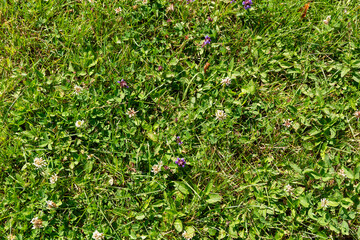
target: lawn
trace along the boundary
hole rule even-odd
[[[137,0],[2,0],[0,4],[0,229],[1,239],[21,240],[32,239],[290,239],[360,239],[360,2],[355,0],[294,1],[290,0]]]

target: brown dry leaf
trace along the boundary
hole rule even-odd
[[[311,3],[307,3],[304,5],[305,6],[301,8],[297,11],[299,12],[303,12],[301,16],[302,19],[305,18],[306,15],[309,8],[309,4]]]
[[[206,72],[210,66],[210,63],[207,62],[204,67],[204,74],[206,74]]]

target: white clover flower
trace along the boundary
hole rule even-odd
[[[57,208],[57,205],[52,201],[46,201],[47,205],[48,208],[52,209],[53,208]]]
[[[293,189],[289,184],[285,186],[285,190],[288,194],[292,195],[293,193]]]
[[[347,176],[345,173],[344,169],[340,169],[338,172],[339,175],[346,178]]]
[[[58,175],[57,174],[53,174],[50,178],[50,182],[51,184],[55,184],[58,179]]]
[[[167,7],[167,11],[174,11],[174,4],[170,4],[168,8]]]
[[[120,13],[122,11],[121,7],[119,7],[115,9],[116,14]]]
[[[7,239],[10,240],[15,240],[16,238],[16,236],[12,234],[11,234],[7,236]]]
[[[93,233],[92,237],[93,239],[98,240],[104,239],[104,234],[97,231],[97,230]]]
[[[31,222],[33,225],[32,229],[43,228],[43,221],[37,217],[36,217],[32,219]]]
[[[331,19],[331,16],[327,16],[327,17],[324,21],[323,19],[324,24],[328,25]]]
[[[82,127],[84,124],[84,120],[79,120],[75,122],[75,126],[78,128]]]
[[[112,177],[111,177],[109,181],[108,182],[110,186],[111,184],[111,187],[114,183],[114,181]]]
[[[226,114],[223,110],[217,110],[216,115],[216,119],[221,121],[225,119],[227,115]]]
[[[137,110],[136,112],[133,108],[129,108],[127,112],[127,115],[131,118],[135,116],[137,112]]]
[[[161,166],[157,165],[153,165],[152,168],[151,172],[153,172],[155,174],[159,173],[161,170]]]
[[[293,122],[289,119],[287,119],[286,121],[285,119],[283,126],[287,127],[287,128],[291,127],[292,123]]]
[[[360,117],[360,111],[356,111],[354,114],[355,117],[359,119]]]
[[[328,207],[327,203],[328,205],[328,200],[326,198],[322,198],[324,199],[321,199],[321,205],[323,208],[327,208]]]
[[[227,77],[223,79],[222,78],[221,83],[223,85],[227,85],[228,87],[231,83],[231,79],[228,77]]]
[[[42,157],[40,158],[36,157],[34,160],[34,161],[33,165],[34,164],[36,168],[41,168],[46,166],[47,164],[45,159],[44,161]]]
[[[82,92],[83,88],[77,85],[75,85],[74,88],[74,92],[77,96],[78,95]]]
[[[190,234],[185,231],[184,231],[182,235],[186,240],[191,240],[194,236],[194,234]]]

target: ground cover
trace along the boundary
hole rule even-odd
[[[266,0],[240,1],[221,0],[169,1],[162,0],[132,1],[45,0],[29,1],[0,1],[0,183],[0,231],[3,238],[14,239],[337,239],[360,239],[359,209],[360,175],[359,140],[360,70],[359,18],[360,4],[356,1],[312,1]]]

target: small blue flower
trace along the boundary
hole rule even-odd
[[[249,9],[250,7],[251,9],[252,1],[253,0],[244,0],[246,1],[242,1],[244,2],[242,3],[244,7],[245,10]]]
[[[211,43],[211,39],[208,35],[204,37],[206,38],[205,39],[203,44],[202,45],[203,48],[206,44],[210,44]]]
[[[177,158],[177,161],[174,162],[179,166],[184,167],[186,163],[187,162],[183,159],[185,158]]]
[[[187,0],[187,4],[191,3],[189,2],[194,2],[196,0]]]
[[[120,81],[116,81],[121,85],[119,86],[129,88],[129,85],[128,87],[127,82],[123,79]]]
[[[184,143],[180,140],[180,136],[177,136],[176,140],[179,145],[182,145]]]

